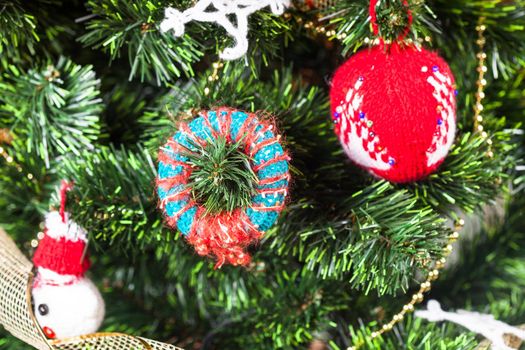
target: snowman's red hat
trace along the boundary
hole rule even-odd
[[[65,213],[65,222],[57,211],[46,214],[44,237],[40,240],[39,245],[33,257],[33,262],[36,267],[41,267],[52,271],[60,275],[70,275],[80,277],[87,271],[90,265],[89,259],[86,255],[86,232],[74,222],[69,219],[68,213]]]
[[[44,237],[40,241],[33,258],[33,262],[36,267],[45,269],[59,275],[71,277],[82,277],[91,265],[86,253],[87,236],[84,229],[70,219],[70,214],[64,211],[66,192],[72,187],[69,183],[63,182],[61,188],[61,210],[49,212],[46,216],[45,221]]]

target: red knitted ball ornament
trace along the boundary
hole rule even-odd
[[[456,128],[455,115],[456,103],[455,98],[456,92],[453,76],[447,63],[435,53],[411,46],[402,48],[395,43],[388,49],[378,46],[360,51],[343,64],[334,75],[331,91],[331,106],[335,129],[345,151],[352,160],[375,175],[393,182],[402,183],[421,179],[435,171],[445,158],[453,142]]]

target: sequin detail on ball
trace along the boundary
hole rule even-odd
[[[337,108],[341,108],[341,115],[335,127],[336,133],[339,137],[343,147],[347,153],[352,153],[359,164],[377,169],[384,170],[388,169],[393,165],[388,161],[389,157],[387,148],[381,145],[380,137],[372,130],[370,129],[374,124],[372,120],[367,120],[367,113],[361,109],[363,98],[359,91],[363,83],[362,77],[359,77],[352,88],[348,90],[345,100]]]
[[[427,82],[432,86],[434,90],[432,95],[435,99],[438,107],[437,110],[438,116],[436,124],[437,128],[433,136],[431,144],[426,152],[427,156],[427,166],[430,167],[445,157],[454,140],[455,130],[456,126],[455,119],[455,91],[451,77],[440,72],[439,69],[434,69],[435,65],[427,78]]]

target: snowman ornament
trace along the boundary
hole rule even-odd
[[[62,205],[60,212],[52,211],[46,215],[44,235],[32,259],[37,271],[33,286],[32,293],[35,316],[44,334],[50,339],[64,339],[96,332],[104,319],[105,305],[100,293],[92,281],[85,277],[85,273],[90,265],[86,252],[87,235],[85,231],[69,218],[69,213],[65,212]],[[64,197],[65,199],[65,191],[61,191]],[[62,204],[66,203],[63,198]]]

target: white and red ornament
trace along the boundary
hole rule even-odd
[[[64,210],[65,202],[65,193],[69,187],[67,183],[63,183],[61,190],[61,210],[51,212],[46,215],[44,235],[40,242],[33,258],[33,263],[37,269],[37,273],[33,286],[32,293],[35,316],[45,335],[51,339],[63,339],[96,332],[104,319],[105,309],[104,302],[96,286],[84,275],[90,266],[89,260],[86,254],[87,235],[84,229],[77,225]]]
[[[331,96],[332,115],[335,125],[335,131],[347,155],[355,162],[375,175],[392,182],[401,183],[419,180],[434,172],[443,161],[453,143],[456,129],[456,93],[453,74],[445,61],[436,54],[411,44],[400,45],[397,41],[387,46],[382,43],[369,49],[363,49],[348,60],[336,71],[332,81]],[[370,10],[374,33],[378,33],[375,17],[376,0],[372,0]],[[408,29],[398,40],[403,39]],[[409,23],[412,16],[409,11]]]

